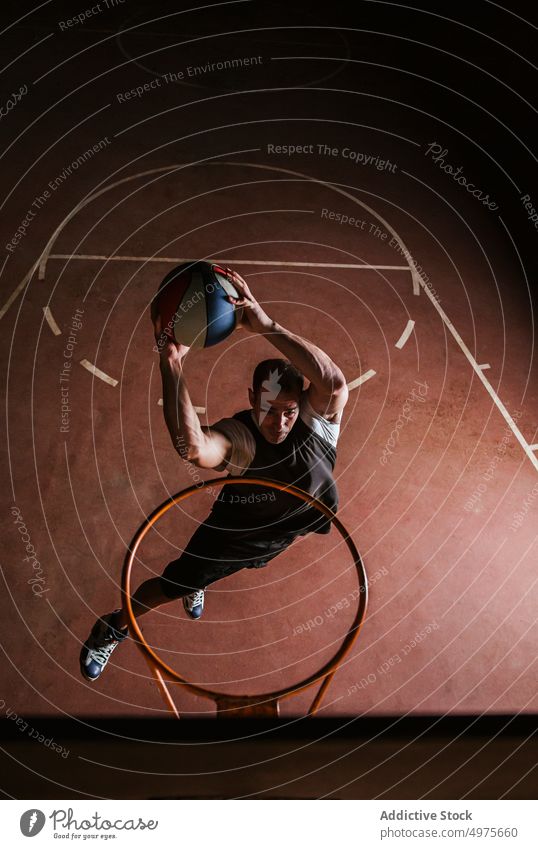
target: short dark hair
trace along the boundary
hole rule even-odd
[[[261,390],[264,381],[268,381],[275,387],[276,391],[275,396],[281,392],[291,392],[299,394],[303,391],[304,381],[303,374],[288,360],[280,358],[271,358],[262,361],[257,365],[253,373],[252,384],[254,395],[257,395]]]

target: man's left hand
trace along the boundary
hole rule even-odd
[[[238,298],[228,295],[228,300],[236,306],[243,308],[242,317],[238,323],[238,327],[242,327],[248,332],[261,334],[270,331],[273,325],[272,320],[264,311],[251,292],[246,282],[238,273],[226,268],[226,275],[228,279],[238,291],[240,297]]]

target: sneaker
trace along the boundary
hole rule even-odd
[[[197,590],[192,593],[183,597],[183,606],[186,613],[193,619],[199,619],[202,615],[204,607],[204,598],[205,590]]]
[[[112,653],[119,643],[128,637],[127,630],[119,630],[113,627],[116,614],[121,611],[117,610],[98,619],[80,653],[80,667],[83,677],[90,681],[95,681],[102,673]]]

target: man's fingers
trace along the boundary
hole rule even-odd
[[[233,273],[236,279],[240,281],[244,284],[246,285],[246,281],[244,279],[238,272],[234,271]]]
[[[232,269],[226,268],[227,274],[231,280],[231,282],[235,282],[243,286],[247,285],[245,280],[236,272],[231,270]]]
[[[238,290],[240,298],[253,300],[253,296],[245,283],[240,283],[234,280],[234,282]]]

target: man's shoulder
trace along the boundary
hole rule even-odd
[[[225,417],[220,419],[210,426],[211,428],[226,434],[233,442],[239,439],[248,441],[250,443],[254,442],[254,438],[251,429],[248,425],[248,416],[243,414],[250,411],[242,411],[229,417]]]
[[[347,399],[339,409],[327,415],[327,405],[325,395],[322,401],[317,396],[312,383],[308,388],[301,393],[301,399],[304,404],[314,416],[319,417],[331,424],[340,424],[342,419],[343,411]]]
[[[340,422],[331,421],[314,410],[310,403],[308,395],[308,390],[303,390],[300,397],[299,408],[300,408],[299,417],[301,420],[309,429],[334,447],[336,447],[340,431]]]
[[[216,470],[221,471],[227,470],[236,475],[243,474],[254,458],[256,451],[256,442],[252,430],[248,425],[250,410],[236,412],[232,417],[225,417],[212,424],[211,428],[225,434],[230,442],[230,448],[225,462]]]

